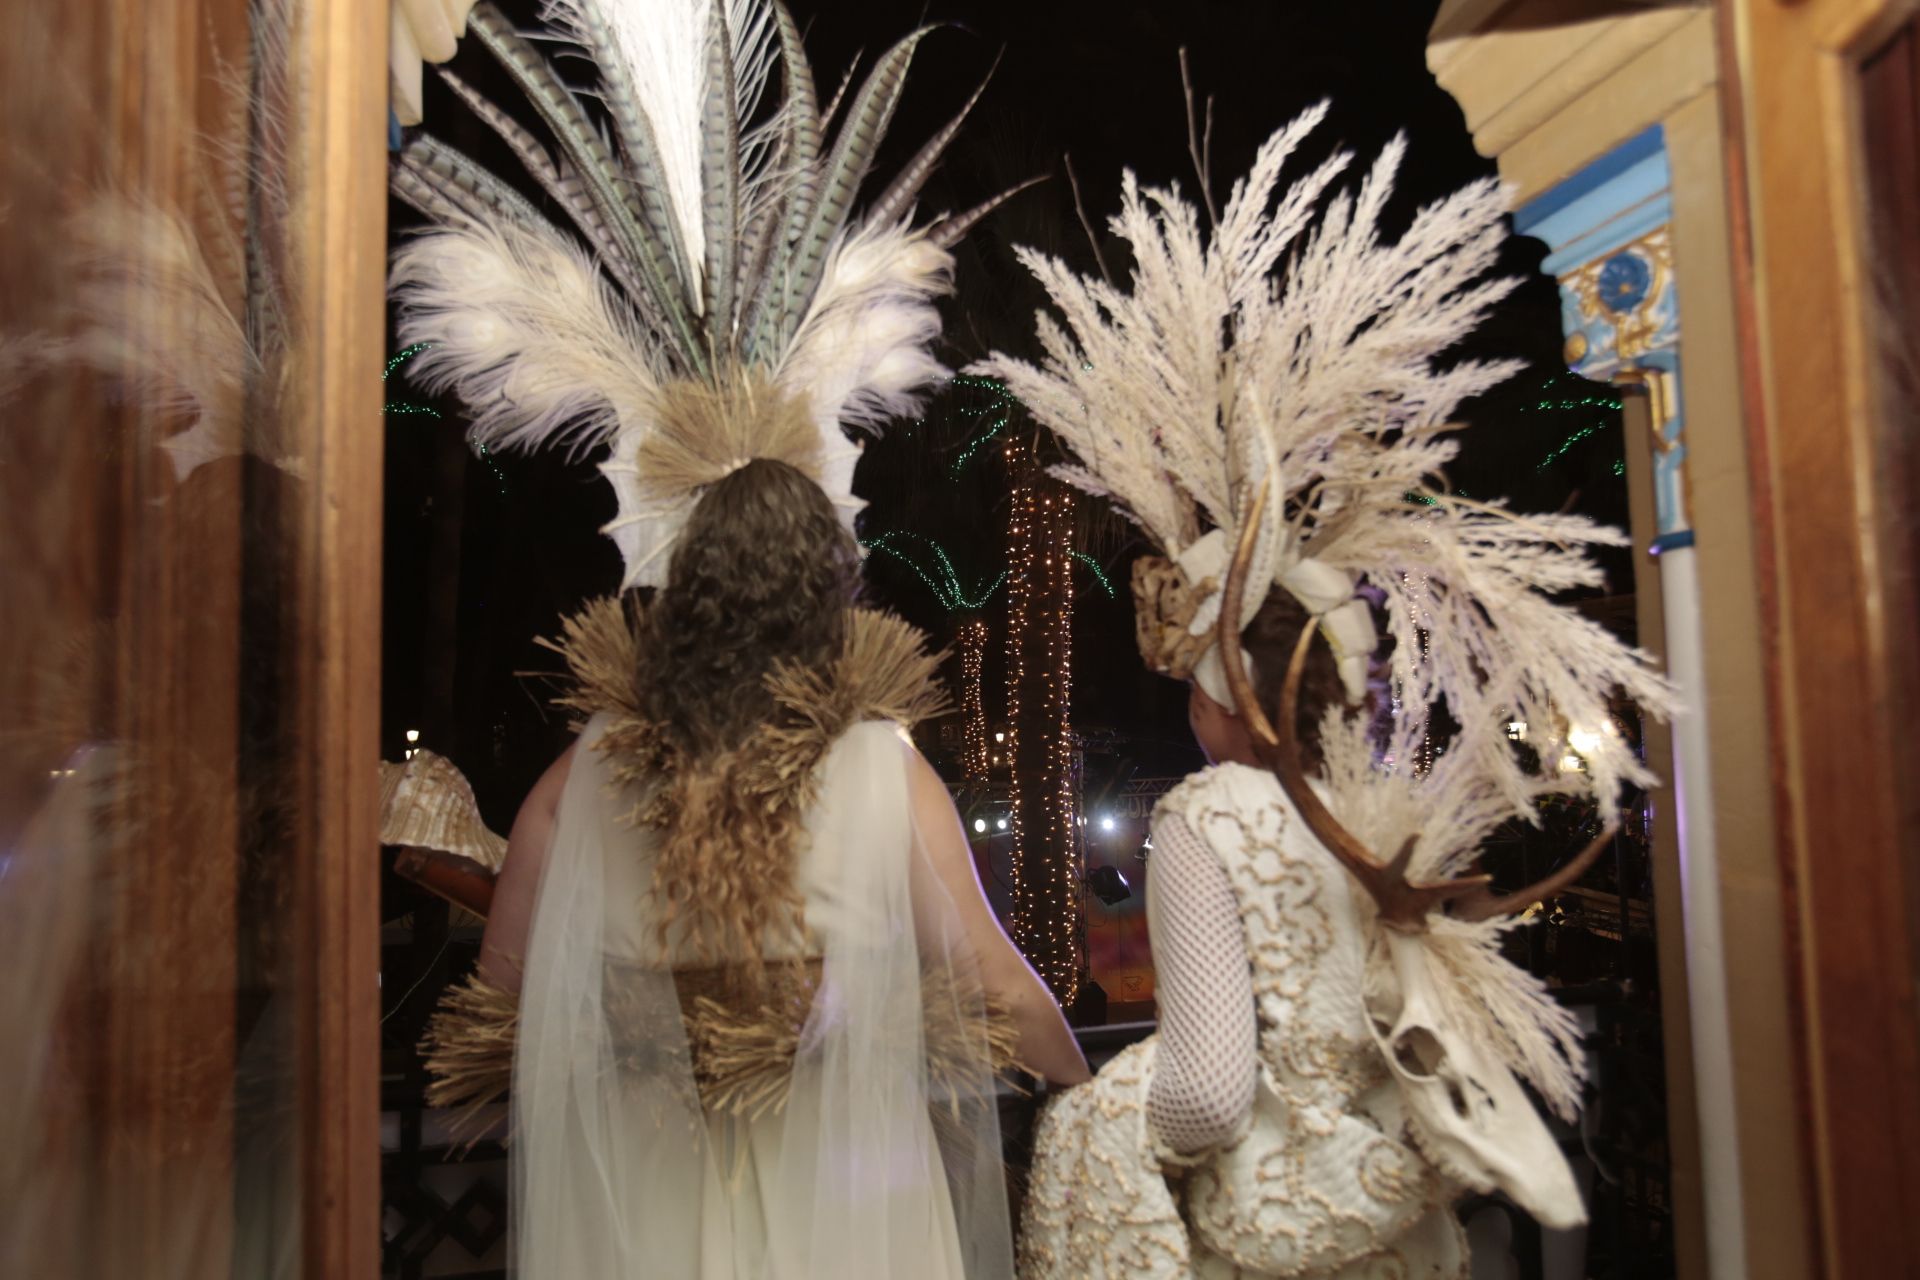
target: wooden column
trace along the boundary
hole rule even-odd
[[[23,10],[0,49],[0,298],[0,748],[0,1082],[12,1091],[0,1130],[0,1275],[189,1278],[378,1275],[376,777],[381,308],[386,6],[383,0],[78,0]],[[191,458],[178,450],[183,433],[201,427],[209,448]],[[83,255],[88,218],[111,228]],[[257,38],[278,20],[285,39]]]
[[[304,1257],[307,1277],[375,1277],[379,1267],[378,1022],[379,904],[378,808],[382,418],[386,180],[386,44],[390,18],[386,0],[334,0],[301,6],[299,178],[293,234],[300,319],[308,338],[295,365],[295,431],[310,465],[306,505],[295,515],[297,704],[300,741],[308,754],[302,822],[296,842],[298,890],[306,900],[299,976]]]
[[[1911,444],[1899,438],[1889,389],[1916,339],[1873,292],[1881,271],[1912,252],[1913,209],[1875,241],[1872,198],[1894,175],[1887,158],[1870,159],[1863,125],[1872,64],[1894,41],[1912,36],[1911,0],[1740,0],[1732,5],[1753,293],[1747,334],[1765,409],[1750,416],[1761,531],[1768,553],[1762,583],[1779,724],[1773,783],[1799,965],[1802,1093],[1823,1274],[1836,1278],[1920,1273],[1920,1030],[1914,1004],[1916,833],[1911,822],[1914,665],[1920,658],[1912,623],[1912,543],[1898,534],[1913,517],[1889,460]]]

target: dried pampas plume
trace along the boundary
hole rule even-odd
[[[635,459],[642,488],[660,499],[697,490],[720,480],[752,459],[771,459],[792,465],[817,483],[820,478],[821,436],[811,417],[806,397],[782,391],[757,371],[741,369],[720,385],[682,380],[661,389],[656,429],[640,445]]]

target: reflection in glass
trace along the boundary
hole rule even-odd
[[[302,515],[303,463],[283,400],[299,341],[289,300],[293,8],[280,0],[38,6],[0,49],[0,103],[9,137],[0,172],[0,406],[0,975],[0,1085],[9,1101],[0,1135],[0,1273],[23,1276],[266,1277],[295,1274],[299,1240],[290,966],[300,934],[290,834],[301,818],[285,780],[296,763],[291,535]]]

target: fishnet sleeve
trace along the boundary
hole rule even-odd
[[[1147,881],[1147,904],[1159,1006],[1159,1049],[1147,1104],[1148,1123],[1159,1144],[1176,1157],[1198,1155],[1239,1138],[1249,1120],[1257,1078],[1257,1030],[1251,978],[1236,898],[1224,867],[1179,815],[1162,813],[1155,818]]]

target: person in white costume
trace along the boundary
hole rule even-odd
[[[1576,1183],[1520,1080],[1563,1116],[1578,1109],[1584,1061],[1572,1016],[1498,951],[1513,914],[1570,882],[1611,840],[1621,786],[1652,781],[1622,736],[1607,732],[1614,690],[1661,714],[1673,697],[1648,660],[1549,596],[1599,577],[1583,546],[1620,537],[1574,516],[1524,517],[1453,493],[1443,477],[1456,405],[1508,376],[1511,365],[1439,361],[1514,284],[1486,279],[1504,233],[1499,189],[1481,182],[1419,211],[1396,244],[1377,229],[1404,144],[1389,145],[1354,192],[1328,196],[1351,157],[1342,152],[1284,188],[1280,173],[1324,105],[1274,135],[1211,223],[1174,192],[1140,190],[1129,173],[1113,228],[1134,250],[1130,291],[1024,252],[1061,315],[1040,319],[1041,365],[997,355],[984,363],[1075,455],[1062,477],[1115,503],[1165,555],[1140,561],[1134,578],[1140,648],[1150,667],[1193,682],[1190,719],[1214,765],[1170,792],[1155,809],[1148,897],[1162,1027],[1051,1105],[1039,1129],[1021,1247],[1023,1276],[1465,1277],[1469,1260],[1450,1205],[1467,1190],[1502,1190],[1551,1227],[1584,1220]],[[1548,881],[1497,899],[1473,868],[1480,840],[1548,792],[1572,791],[1597,801],[1599,836]],[[1534,725],[1539,757],[1515,752],[1504,727],[1514,719]],[[1560,769],[1570,742],[1582,744],[1578,769]]]
[[[450,995],[431,1032],[432,1101],[471,1106],[510,1087],[513,1266],[533,1280],[1005,1277],[1012,1268],[993,1069],[1013,1059],[1064,1085],[1085,1077],[1085,1065],[1056,1006],[992,920],[945,788],[896,731],[936,708],[931,660],[904,625],[851,607],[858,558],[851,482],[861,448],[843,431],[908,412],[941,369],[929,354],[952,264],[946,247],[990,207],[915,226],[916,195],[961,119],[945,127],[857,214],[853,207],[926,29],[885,49],[862,81],[823,107],[794,20],[779,0],[547,0],[536,40],[484,0],[472,7],[461,48],[482,50],[523,101],[506,111],[449,69],[440,76],[516,158],[543,204],[428,133],[409,134],[394,158],[392,189],[434,224],[397,251],[391,280],[416,377],[467,402],[477,447],[595,452],[618,505],[609,525],[632,597],[599,603],[571,621],[564,641],[582,737],[535,789],[514,829],[491,907],[480,974]],[[557,40],[582,56],[563,77],[543,51]]]
[[[515,1260],[520,1274],[543,1277],[990,1277],[1013,1270],[992,1071],[1011,1057],[1064,1085],[1086,1078],[1085,1065],[1056,1005],[993,921],[945,786],[895,729],[939,706],[917,635],[893,620],[849,609],[858,557],[825,496],[791,467],[759,460],[712,486],[696,506],[661,592],[633,621],[609,603],[577,621],[563,647],[579,682],[572,704],[590,714],[581,737],[531,793],[510,836],[482,951],[479,980],[518,1000],[511,1115]]]

